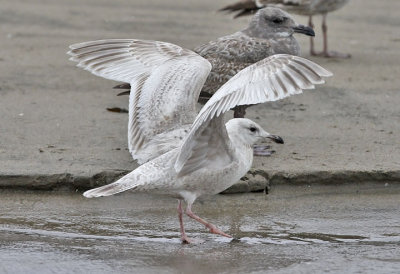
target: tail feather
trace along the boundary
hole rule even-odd
[[[258,8],[254,0],[243,0],[238,2],[237,2],[219,9],[219,11],[226,11],[231,12],[247,10],[248,11],[260,9]]]
[[[141,183],[136,181],[131,174],[133,173],[129,173],[121,178],[115,182],[104,186],[89,190],[83,193],[83,196],[89,198],[113,195],[127,190],[133,190],[137,188]]]
[[[234,19],[238,18],[239,17],[250,15],[254,14],[257,9],[251,9],[246,10],[243,10],[240,12],[234,15]]]

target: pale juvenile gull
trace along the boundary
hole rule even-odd
[[[229,121],[224,125],[224,113],[238,105],[255,104],[282,99],[291,95],[301,93],[303,89],[313,89],[314,85],[324,83],[323,77],[331,76],[330,72],[310,61],[299,57],[287,55],[275,55],[260,61],[240,71],[219,89],[210,99],[196,116],[196,101],[211,69],[210,62],[191,51],[169,43],[152,41],[120,39],[88,42],[70,46],[71,60],[79,62],[78,66],[104,78],[131,83],[128,134],[130,141],[130,150],[133,157],[144,163],[133,171],[111,184],[84,192],[84,196],[88,198],[113,195],[128,190],[140,191],[169,196],[179,200],[178,209],[182,242],[187,243],[191,242],[184,231],[182,200],[187,203],[185,214],[204,225],[212,232],[227,237],[231,237],[192,212],[191,206],[199,196],[219,193],[239,180],[251,167],[253,156],[252,145],[263,138],[269,138],[281,144],[283,139],[268,133],[253,121],[243,118],[236,118]]]
[[[211,97],[214,92],[239,71],[248,66],[265,58],[275,54],[284,54],[299,55],[300,51],[300,47],[293,34],[297,33],[314,36],[314,31],[310,28],[296,23],[288,13],[278,8],[265,8],[257,11],[246,28],[242,30],[226,36],[224,36],[195,48],[194,51],[209,61],[212,65],[212,69],[202,89],[200,97],[202,103],[204,103]],[[246,106],[239,106],[234,109],[234,118],[244,118]],[[129,84],[116,85],[116,88],[129,88]]]
[[[259,9],[267,7],[276,7],[284,9],[292,13],[302,15],[309,16],[309,27],[314,28],[311,16],[318,15],[322,15],[323,19],[322,21],[323,39],[323,51],[320,53],[316,53],[314,49],[314,42],[312,37],[310,40],[310,54],[315,56],[316,55],[327,57],[349,58],[351,55],[332,51],[328,51],[328,42],[326,17],[328,13],[336,10],[342,7],[351,0],[243,0],[223,8],[220,10],[233,11],[231,12],[238,11],[235,17],[250,14]]]

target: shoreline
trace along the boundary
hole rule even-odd
[[[282,171],[276,172],[270,172],[258,169],[251,169],[248,174],[237,183],[223,192],[225,194],[237,193],[258,192],[278,186],[296,186],[311,185],[315,186],[328,185],[345,185],[350,183],[365,184],[384,184],[389,183],[400,184],[400,170],[374,170],[370,171],[350,170],[326,171],[327,170],[315,171],[293,172]],[[111,183],[131,171],[125,170],[106,170],[92,175],[77,175],[69,173],[49,174],[0,174],[0,189],[7,189],[45,190],[50,191],[56,190],[81,191]]]

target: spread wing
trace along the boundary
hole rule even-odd
[[[278,100],[296,94],[301,94],[303,89],[313,89],[315,84],[324,84],[323,77],[328,77],[333,74],[320,66],[310,61],[300,57],[282,54],[278,54],[264,59],[244,69],[233,77],[218,90],[201,110],[197,116],[192,126],[191,130],[185,139],[180,149],[179,155],[175,163],[175,170],[180,174],[184,174],[193,170],[209,165],[217,164],[226,161],[234,157],[233,150],[230,143],[223,120],[222,114],[234,107],[238,105],[244,105],[255,104]]]
[[[138,159],[141,164],[169,150],[180,142],[196,115],[196,104],[201,89],[211,69],[211,64],[205,59],[193,52],[172,44],[164,42],[127,39],[112,39],[88,42],[72,45],[69,53],[72,61],[78,62],[78,66],[98,76],[108,79],[130,83],[131,87],[129,103],[128,143],[130,151],[134,159]]]
[[[181,57],[195,55],[190,51],[173,44],[165,42],[130,39],[109,39],[107,40],[100,40],[80,43],[71,45],[68,54],[71,55],[70,61],[78,62],[77,66],[89,71],[98,76],[108,79],[130,83],[143,73],[145,73],[169,60]]]

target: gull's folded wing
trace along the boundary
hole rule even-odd
[[[205,59],[193,52],[172,44],[164,42],[127,39],[111,39],[94,41],[71,45],[68,54],[72,56],[70,60],[78,62],[78,66],[98,76],[108,79],[131,83],[129,106],[128,145],[133,158],[143,163],[177,146],[186,135],[189,127],[196,115],[196,104],[202,87],[211,69],[211,64]]]
[[[295,56],[281,54],[269,57],[254,64],[244,69],[233,77],[218,90],[201,110],[194,122],[190,131],[180,149],[180,152],[175,164],[175,169],[178,173],[183,174],[202,167],[206,164],[212,166],[210,163],[211,156],[218,155],[215,163],[227,161],[234,156],[230,144],[223,121],[222,114],[238,105],[244,105],[255,104],[278,100],[292,95],[301,93],[303,89],[313,89],[315,84],[324,84],[323,77],[328,77],[333,74],[320,66],[306,59]],[[217,138],[222,135],[225,138]]]

